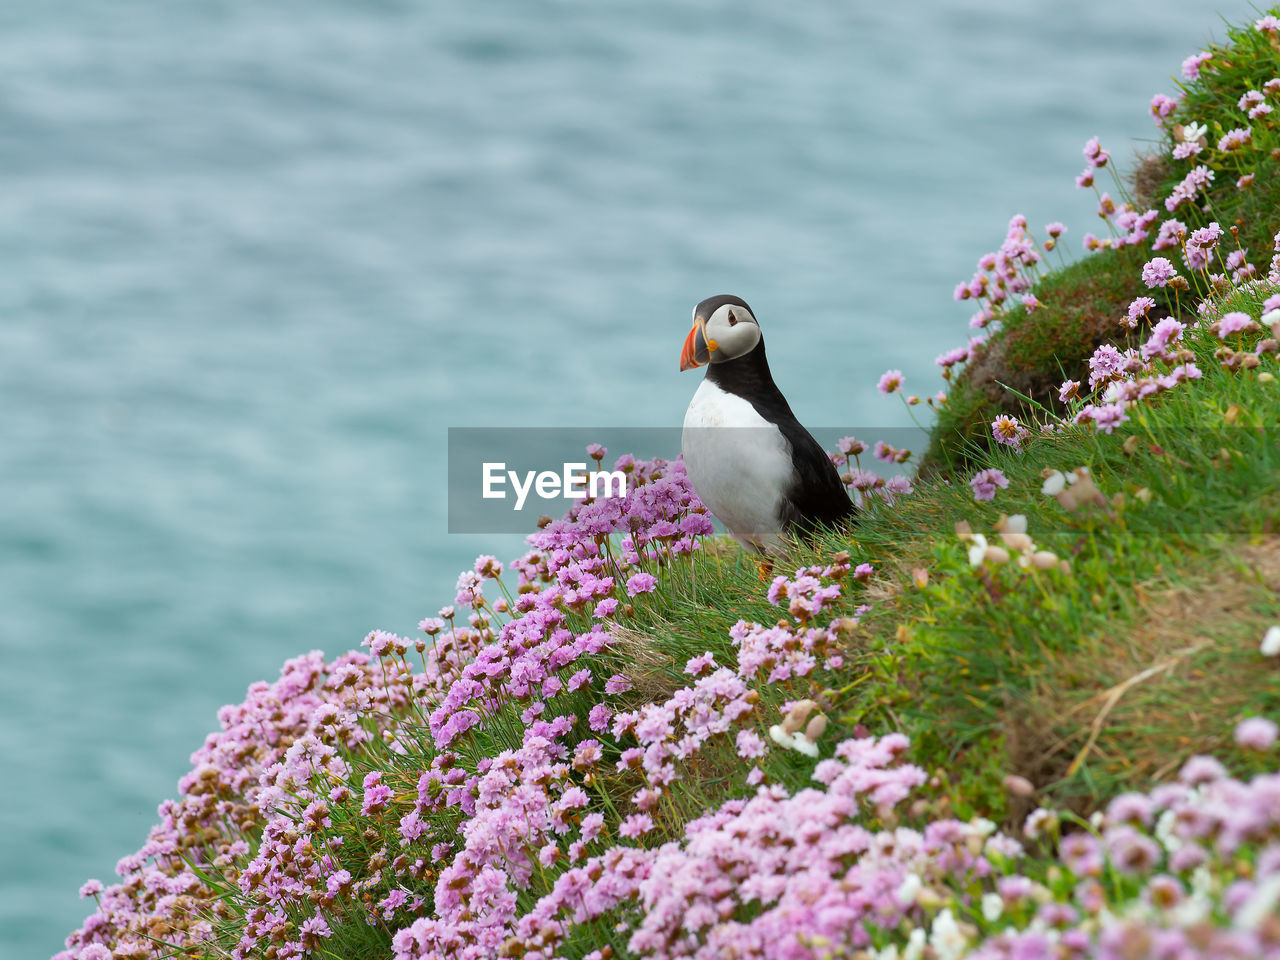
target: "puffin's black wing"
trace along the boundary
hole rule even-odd
[[[781,519],[787,526],[796,528],[803,534],[812,534],[818,525],[835,525],[854,515],[856,509],[827,454],[813,437],[797,420],[779,422],[779,428],[791,447],[795,475],[791,488],[786,491],[780,507]]]
[[[722,389],[748,401],[763,419],[775,425],[790,446],[794,471],[791,485],[783,494],[779,510],[779,520],[787,527],[810,535],[818,525],[836,524],[854,515],[856,508],[847,493],[832,462],[815,439],[797,419],[773,379],[768,367],[763,338],[754,349],[740,358],[708,367],[707,378]]]

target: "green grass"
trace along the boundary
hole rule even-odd
[[[1010,797],[1002,784],[1007,773],[1025,776],[1040,789],[1039,797],[1087,813],[1121,791],[1148,786],[1196,752],[1221,752],[1233,723],[1248,715],[1280,711],[1280,670],[1263,663],[1256,650],[1263,631],[1280,618],[1280,385],[1273,356],[1255,371],[1226,371],[1214,360],[1215,338],[1200,330],[1187,339],[1205,377],[1131,409],[1131,420],[1109,437],[1087,425],[1031,440],[1024,451],[970,451],[971,460],[1003,468],[1011,483],[991,504],[975,503],[965,476],[926,482],[894,509],[876,511],[849,533],[833,532],[777,565],[783,571],[846,551],[877,566],[881,579],[869,589],[849,590],[839,614],[852,615],[856,605],[875,597],[874,607],[848,639],[849,665],[837,676],[825,677],[824,705],[839,722],[834,738],[858,729],[903,731],[913,738],[916,761],[944,775],[955,810],[1023,816],[1028,802]],[[740,617],[768,624],[782,612],[766,603],[751,561],[731,547],[697,559],[686,577],[672,577],[636,623],[662,661],[675,666],[705,649],[728,655],[727,629]],[[954,526],[963,520],[988,536],[1000,513],[1024,514],[1036,544],[1070,560],[1071,573],[1024,571],[1013,565],[971,568]],[[1109,506],[1070,514],[1040,491],[1042,469],[1068,470],[1087,465]],[[915,570],[928,571],[927,585],[915,585]],[[1260,294],[1249,303],[1229,303],[1259,311]]]

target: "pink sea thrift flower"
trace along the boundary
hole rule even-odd
[[[1184,324],[1170,317],[1162,319],[1153,329],[1150,338],[1141,346],[1141,356],[1146,360],[1162,354],[1167,350],[1170,344],[1181,339],[1185,328]]]
[[[1278,732],[1277,724],[1269,719],[1261,717],[1251,717],[1239,723],[1236,727],[1234,733],[1234,740],[1239,746],[1254,750],[1263,751],[1269,750],[1276,743]]]
[[[1162,223],[1157,233],[1157,237],[1153,245],[1153,249],[1160,250],[1178,247],[1187,235],[1187,228],[1183,223],[1175,219],[1170,219]]]
[[[633,685],[632,681],[624,675],[620,674],[614,674],[607,679],[605,686],[606,693],[611,694],[617,694],[629,691]]]
[[[607,704],[597,704],[589,710],[588,720],[588,724],[591,730],[595,732],[602,732],[608,728],[611,719],[613,715],[613,710]]]
[[[1103,344],[1097,348],[1088,362],[1090,372],[1089,385],[1092,390],[1100,384],[1116,378],[1123,373],[1127,357],[1110,344]]]
[[[1162,257],[1155,257],[1143,266],[1142,273],[1142,279],[1149,288],[1163,287],[1178,274],[1169,259]]]
[[[648,572],[640,572],[629,577],[626,586],[628,595],[634,597],[642,593],[651,593],[656,589],[657,578]]]
[[[970,484],[973,489],[975,501],[989,501],[993,500],[998,489],[1006,489],[1010,483],[1001,469],[989,468],[979,472],[970,480]]]
[[[713,652],[707,651],[700,655],[692,658],[687,662],[684,672],[695,677],[717,666]]]
[[[1213,222],[1206,226],[1194,230],[1186,242],[1186,260],[1189,268],[1194,270],[1203,269],[1207,266],[1212,257],[1212,251],[1216,249],[1223,234],[1222,230],[1217,222]]]
[[[365,776],[363,782],[363,801],[361,811],[363,815],[367,816],[376,811],[384,808],[393,795],[392,790],[381,783],[382,774],[378,771],[372,771]]]
[[[1092,408],[1092,418],[1098,429],[1107,434],[1111,434],[1117,426],[1129,419],[1125,413],[1125,405],[1123,401]]]
[[[1183,766],[1178,775],[1179,780],[1190,785],[1197,785],[1212,782],[1226,777],[1226,771],[1220,762],[1210,756],[1198,755],[1190,758]]]
[[[503,565],[493,555],[481,555],[476,558],[473,568],[476,574],[485,579],[493,579],[499,577],[503,570]]]
[[[1183,78],[1189,81],[1194,81],[1198,79],[1200,75],[1202,66],[1207,62],[1212,59],[1213,54],[1209,52],[1202,52],[1188,56],[1181,64],[1181,71]]]
[[[1101,148],[1099,139],[1095,136],[1086,143],[1083,149],[1083,155],[1092,167],[1099,168],[1104,167],[1110,158],[1108,153]]]
[[[1163,121],[1177,109],[1177,101],[1164,94],[1155,94],[1150,101],[1150,111],[1157,125],[1163,125]]]
[[[1127,313],[1127,325],[1135,328],[1140,320],[1147,317],[1151,309],[1155,306],[1155,302],[1151,297],[1137,297],[1130,303]]]
[[[1217,329],[1217,334],[1220,339],[1225,339],[1229,336],[1240,332],[1254,325],[1251,317],[1246,313],[1238,311],[1232,311],[1223,315],[1216,325]]]
[[[1218,149],[1225,152],[1237,150],[1249,145],[1252,141],[1251,127],[1231,129],[1219,140]]]
[[[754,759],[763,755],[766,747],[762,738],[753,730],[743,729],[737,733],[735,743],[738,756],[745,759]]]
[[[881,490],[881,494],[887,503],[891,505],[895,503],[899,497],[909,495],[915,490],[906,476],[898,475],[888,479]]]
[[[1192,169],[1179,184],[1175,186],[1165,201],[1166,210],[1171,213],[1178,209],[1182,204],[1191,202],[1199,192],[1207,188],[1214,178],[1214,172],[1208,167],[1202,164]]]
[[[1021,425],[1017,419],[1008,415],[1003,414],[994,419],[991,425],[992,435],[997,442],[1018,449],[1027,435],[1026,429]]]
[[[630,839],[635,839],[652,830],[654,825],[651,817],[646,813],[628,815],[618,827],[618,833],[623,837]]]
[[[892,369],[885,372],[880,378],[877,385],[877,389],[883,394],[888,395],[899,391],[903,384],[904,378],[901,370]]]

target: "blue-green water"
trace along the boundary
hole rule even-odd
[[[1203,2],[975,3],[923,11],[913,4],[779,4],[776,0],[413,4],[388,0],[178,4],[11,0],[0,7],[0,636],[0,954],[47,956],[85,913],[75,888],[136,848],[221,706],[299,651],[348,649],[374,626],[405,632],[451,597],[454,574],[480,549],[512,554],[517,539],[446,536],[443,450],[449,425],[676,425],[697,382],[675,370],[692,303],[726,289],[748,298],[765,327],[776,377],[804,421],[857,426],[902,423],[903,412],[874,393],[880,371],[901,366],[917,393],[938,388],[933,356],[964,339],[966,313],[950,295],[1015,212],[1069,222],[1072,249],[1092,226],[1094,199],[1073,190],[1083,140],[1096,132],[1122,161],[1130,139],[1151,136],[1146,102],[1220,24]],[[1221,0],[1219,10],[1234,21],[1249,16],[1245,2]]]

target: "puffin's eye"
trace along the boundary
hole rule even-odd
[[[732,311],[730,311],[728,315],[728,322],[730,326],[734,326],[739,322]]]

